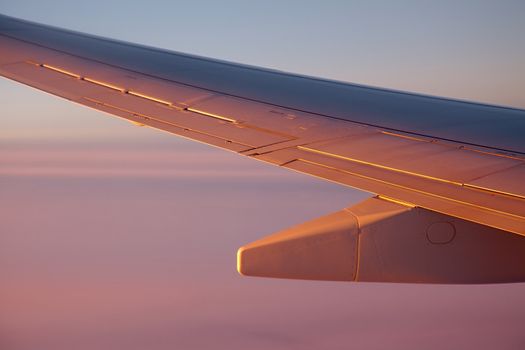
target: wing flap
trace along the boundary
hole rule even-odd
[[[503,195],[481,190],[460,184],[427,177],[374,165],[331,156],[327,154],[309,151],[308,147],[299,146],[254,156],[258,159],[335,182],[344,184],[374,193],[379,193],[386,196],[449,215],[481,223],[493,227],[517,233],[523,234],[525,226],[525,201],[519,197]]]
[[[386,198],[391,198],[404,203],[438,212],[444,214],[482,224],[488,226],[523,235],[525,235],[525,217],[511,214],[478,206],[471,203],[453,199],[436,194],[433,188],[429,188],[428,191],[418,191],[414,186],[406,187],[398,184],[372,177],[362,175],[362,173],[355,173],[339,169],[310,161],[299,159],[283,165],[286,168],[311,175],[338,183],[365,190],[374,193],[380,193]],[[517,205],[523,206],[523,202]]]
[[[250,147],[246,145],[240,144],[234,142],[201,132],[178,126],[158,120],[138,115],[128,111],[105,105],[102,103],[96,101],[83,98],[82,100],[73,101],[112,115],[120,117],[140,125],[145,125],[177,135],[189,139],[224,149],[236,152],[241,152],[250,149]]]
[[[253,128],[248,125],[243,124],[233,120],[222,119],[218,117],[211,116],[196,110],[176,108],[170,105],[168,106],[128,94],[117,94],[111,93],[98,98],[98,102],[142,116],[146,119],[145,125],[147,122],[147,118],[158,120],[181,127],[197,131],[249,146],[250,148],[254,148],[289,140],[291,137],[281,134],[273,133],[269,131]]]
[[[329,156],[373,165],[401,172],[411,173],[417,176],[428,177],[443,181],[461,184],[482,176],[507,169],[519,165],[522,161],[499,156],[486,154],[463,149],[461,145],[440,143],[433,140],[416,139],[383,132],[379,132],[358,138],[351,137],[325,142],[320,142],[308,145],[303,148],[312,152],[322,153]]]
[[[505,194],[519,197],[525,200],[525,165],[523,163],[515,167],[507,169],[480,177],[468,183],[469,185],[493,192],[497,193],[499,192]]]

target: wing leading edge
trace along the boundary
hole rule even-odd
[[[378,89],[306,77],[198,57],[106,39],[0,16],[0,75],[104,112],[270,163],[346,185],[379,194],[380,198],[396,205],[415,207],[440,216],[438,221],[466,220],[491,230],[525,235],[525,111]],[[513,262],[525,270],[523,261]]]

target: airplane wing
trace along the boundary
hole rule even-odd
[[[377,196],[355,206],[289,229],[242,247],[238,253],[238,270],[245,275],[291,278],[331,280],[451,283],[525,282],[525,110],[516,109],[387,90],[291,74],[138,45],[65,30],[0,15],[0,75],[69,100],[125,119],[218,147],[265,162],[373,193]]]

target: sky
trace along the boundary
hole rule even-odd
[[[290,172],[148,128],[135,127],[126,122],[4,79],[0,79],[0,278],[0,348],[9,350],[64,349],[321,349],[522,349],[525,345],[525,284],[466,286],[437,286],[398,284],[295,281],[240,277],[235,270],[236,248],[271,233],[357,203],[371,195]],[[525,3],[521,1],[267,1],[263,2],[241,1],[18,1],[0,0],[0,13],[57,26],[173,50],[315,76],[370,85],[525,108]]]

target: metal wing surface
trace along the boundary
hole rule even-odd
[[[0,75],[72,101],[125,119],[228,150],[265,162],[377,194],[378,198],[402,206],[419,208],[448,217],[464,220],[498,230],[525,235],[525,110],[446,99],[296,75],[133,44],[33,23],[0,15]]]

